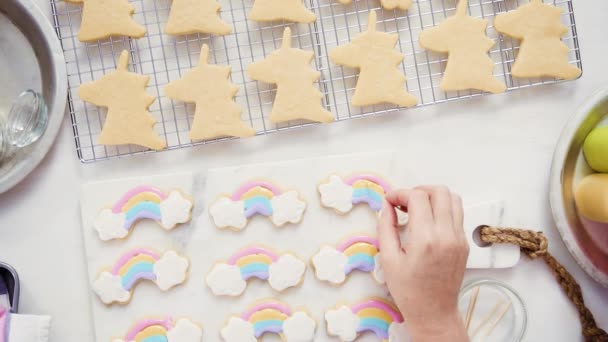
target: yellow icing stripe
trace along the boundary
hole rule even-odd
[[[126,212],[139,203],[146,201],[152,202],[158,204],[160,204],[161,200],[161,198],[156,194],[148,192],[142,192],[132,197],[124,204],[122,208],[121,207],[122,212]]]
[[[384,189],[379,185],[370,181],[366,180],[358,180],[353,183],[352,187],[355,189],[365,189],[365,188],[373,190],[373,191],[378,193],[384,195]]]
[[[236,264],[238,267],[242,267],[252,263],[262,263],[268,265],[272,263],[272,259],[268,256],[263,254],[255,254],[253,255],[249,255],[242,257],[241,258],[237,260]]]
[[[243,194],[240,199],[244,201],[253,197],[260,196],[270,199],[274,197],[274,196],[273,192],[265,188],[258,186],[256,186]]]
[[[153,264],[157,261],[152,257],[148,255],[140,254],[131,259],[120,268],[118,273],[120,276],[124,276],[129,270],[133,265],[142,262],[149,262]]]
[[[377,318],[389,323],[393,321],[392,317],[385,311],[377,308],[366,308],[361,310],[356,314],[360,318]]]
[[[375,256],[378,252],[377,248],[373,245],[365,242],[358,242],[348,247],[344,252],[345,256],[350,256],[359,253],[367,254],[368,255]]]
[[[254,323],[261,321],[272,320],[276,320],[283,321],[288,318],[288,316],[279,311],[278,311],[274,309],[264,309],[251,315],[250,319],[249,317],[249,322]]]
[[[135,342],[139,342],[143,341],[147,338],[160,335],[161,336],[166,336],[167,331],[166,331],[165,327],[158,325],[155,325],[147,327],[140,332],[136,335],[134,340]]]

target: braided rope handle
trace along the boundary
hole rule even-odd
[[[480,230],[480,236],[481,240],[487,243],[507,243],[517,245],[525,255],[532,259],[542,258],[555,275],[556,279],[570,300],[575,306],[578,312],[582,328],[582,333],[586,341],[593,342],[608,342],[608,334],[602,329],[598,327],[592,313],[585,305],[582,292],[580,286],[574,278],[548,251],[548,241],[542,232],[538,232],[527,230],[508,228],[501,228],[486,226],[482,226]]]

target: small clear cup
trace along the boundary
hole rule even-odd
[[[13,103],[7,118],[5,129],[6,140],[11,145],[17,148],[23,148],[37,141],[45,132],[48,122],[48,114],[46,104],[41,94],[30,89],[21,93]]]

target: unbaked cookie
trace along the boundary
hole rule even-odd
[[[238,91],[238,86],[231,84],[229,78],[231,70],[231,66],[218,66],[208,64],[209,47],[205,43],[201,49],[199,65],[187,73],[180,79],[169,83],[165,89],[166,95],[170,98],[183,101],[196,103],[196,109],[190,133],[190,139],[195,140],[209,139],[224,136],[246,137],[255,135],[256,131],[241,120],[241,107],[234,102],[234,97]]]
[[[209,212],[215,224],[219,228],[229,228],[240,231],[246,226],[250,218],[259,215],[268,217],[275,226],[280,227],[288,223],[299,223],[302,219],[306,206],[306,202],[302,199],[297,191],[284,191],[275,185],[269,182],[259,181],[251,181],[245,183],[230,195],[221,195],[209,208]]]
[[[268,22],[280,20],[302,23],[313,23],[316,19],[316,15],[305,7],[302,0],[255,0],[254,4],[249,14],[249,19],[254,21],[263,22]]]
[[[376,12],[372,10],[369,15],[367,30],[354,38],[352,42],[334,48],[330,53],[330,58],[333,63],[348,67],[361,69],[352,100],[353,106],[367,106],[385,102],[405,107],[410,107],[416,105],[417,99],[406,91],[405,85],[406,79],[405,75],[396,68],[404,60],[404,55],[394,50],[398,39],[398,34],[388,34],[376,30]]]
[[[316,327],[316,323],[312,317],[306,312],[302,310],[293,310],[287,305],[279,301],[270,299],[258,302],[240,315],[236,315],[229,318],[227,323],[220,332],[222,339],[226,342],[251,342],[260,341],[265,333],[279,334],[285,342],[310,342],[314,340]]]
[[[403,10],[407,10],[411,6],[412,2],[411,0],[380,0],[381,3],[384,9],[389,10],[398,9]],[[353,1],[351,0],[339,0],[337,1],[343,4],[349,4]]]
[[[149,249],[139,248],[130,251],[121,256],[111,269],[102,271],[93,283],[93,290],[104,304],[120,303],[124,304],[129,302],[133,291],[135,287],[140,281],[145,280],[152,281],[158,286],[160,290],[165,291],[186,281],[188,272],[189,264],[188,259],[177,254],[175,251],[169,250],[162,254]]]
[[[374,297],[349,305],[340,305],[333,309],[328,310],[325,314],[328,335],[338,337],[341,341],[348,342],[354,341],[361,335],[368,332],[376,335],[381,341],[400,342],[404,342],[410,340],[402,315],[394,305],[386,300]]]
[[[525,78],[549,76],[567,80],[578,78],[581,74],[581,70],[568,63],[569,48],[559,39],[568,31],[561,21],[562,9],[548,4],[544,4],[542,0],[532,0],[527,4],[523,5],[514,11],[498,15],[495,19],[494,24],[495,29],[501,33],[522,41],[515,61],[511,70],[512,77]]]
[[[181,35],[197,33],[203,33],[221,35],[225,35],[232,32],[232,28],[219,18],[219,12],[222,6],[215,0],[172,0],[172,3],[168,21],[165,28],[165,32],[170,35]]]
[[[500,93],[506,91],[506,86],[493,76],[494,64],[487,54],[495,42],[486,36],[487,20],[475,18],[467,15],[467,0],[460,0],[457,6],[456,14],[448,18],[437,26],[422,32],[419,41],[421,46],[426,49],[437,52],[448,54],[447,65],[439,88],[444,91],[454,91],[474,89],[495,93]]]
[[[278,123],[301,119],[319,122],[330,122],[334,120],[334,116],[321,105],[322,95],[314,85],[320,77],[320,73],[309,66],[314,56],[313,52],[291,47],[291,31],[288,26],[284,31],[281,48],[273,52],[266,58],[249,65],[247,69],[248,76],[252,79],[277,85],[276,96],[270,116],[270,120],[274,123]]]
[[[201,342],[202,338],[202,330],[201,326],[186,318],[181,318],[174,321],[170,316],[162,319],[156,319],[152,318],[139,321],[130,329],[124,337],[112,340],[112,342],[128,342],[151,341],[184,342]]]
[[[288,288],[295,287],[301,283],[306,269],[306,264],[298,257],[290,253],[279,254],[269,248],[261,246],[252,246],[241,249],[224,262],[216,263],[207,275],[205,279],[206,283],[214,294],[218,296],[237,296],[243,293],[247,286],[248,280],[255,278],[266,281],[275,291],[282,291]]]
[[[111,36],[127,36],[135,38],[139,38],[144,36],[146,32],[145,28],[135,22],[132,18],[134,11],[134,7],[126,0],[65,0],[66,2],[83,4],[81,26],[78,35],[78,39],[83,42],[89,42],[107,38]]]
[[[116,70],[104,75],[101,79],[81,85],[78,90],[79,97],[84,101],[108,108],[106,119],[99,137],[99,144],[107,145],[135,144],[158,150],[166,148],[166,142],[154,132],[154,126],[156,122],[147,110],[156,98],[145,91],[150,77],[128,72],[128,51],[124,50],[120,56]]]

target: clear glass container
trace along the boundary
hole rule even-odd
[[[22,148],[31,144],[38,140],[43,134],[46,129],[48,121],[48,115],[46,105],[42,95],[32,90],[26,90],[20,94],[14,102],[8,115],[7,119],[5,132],[8,142],[12,145],[18,148]]]
[[[4,119],[1,115],[0,118],[0,165],[2,165],[4,160],[6,159],[9,153],[9,151],[10,145],[6,136],[6,124]]]
[[[499,281],[488,279],[473,280],[462,288],[459,295],[459,309],[464,321],[471,342],[481,341],[494,342],[515,342],[522,341],[527,327],[527,312],[521,297],[509,286]]]

